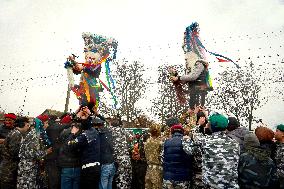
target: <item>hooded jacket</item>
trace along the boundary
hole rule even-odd
[[[262,189],[275,188],[276,180],[275,173],[276,175],[276,169],[275,165],[273,161],[270,157],[270,151],[262,148],[260,148],[260,143],[257,138],[254,134],[247,134],[244,138],[244,153],[240,156],[239,167],[238,166],[239,180],[240,188],[257,188]]]
[[[240,153],[242,154],[244,151],[244,136],[247,134],[249,134],[249,130],[247,128],[243,127],[239,127],[229,132],[228,135],[230,137],[233,139],[234,139],[239,143],[240,147]]]

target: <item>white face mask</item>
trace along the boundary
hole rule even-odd
[[[91,61],[92,64],[95,64],[101,60],[101,56],[98,52],[94,53],[94,52],[89,51],[85,53],[85,58],[87,62]]]
[[[199,60],[198,56],[196,56],[198,55],[192,52],[187,52],[185,55],[186,65],[186,67],[189,71],[190,69],[191,71],[194,66],[197,60]]]

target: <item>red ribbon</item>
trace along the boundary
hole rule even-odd
[[[105,85],[107,84],[104,83],[99,79],[100,82],[104,87],[105,88],[109,91],[111,90]]]
[[[230,62],[230,61],[216,57],[218,60],[218,62]]]

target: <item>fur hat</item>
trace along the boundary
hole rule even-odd
[[[284,132],[284,124],[280,124],[278,125],[277,125],[276,129],[280,130],[280,131]]]
[[[265,142],[272,141],[274,137],[274,132],[270,129],[267,127],[264,126],[260,126],[255,129],[255,134],[259,140],[261,142]]]
[[[181,124],[175,124],[177,125],[173,125],[171,128],[171,132],[172,134],[176,132],[178,132],[183,133],[184,131],[184,129]]]

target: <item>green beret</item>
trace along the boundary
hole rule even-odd
[[[216,113],[218,114],[214,114],[209,117],[209,121],[211,124],[211,126],[222,129],[225,128],[227,128],[228,124],[228,120],[224,115],[220,114]]]
[[[284,132],[284,124],[279,124],[278,126],[277,124],[277,129],[283,132]]]

